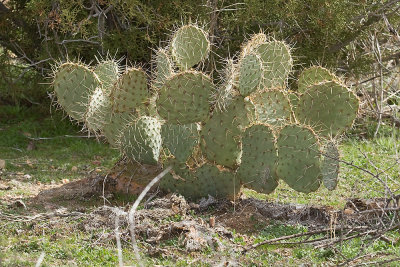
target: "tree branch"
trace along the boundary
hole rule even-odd
[[[334,53],[339,51],[343,48],[349,44],[354,40],[367,28],[383,19],[382,13],[385,14],[390,8],[395,7],[396,4],[400,2],[400,0],[390,0],[392,1],[387,1],[383,6],[376,11],[372,11],[370,12],[365,16],[366,20],[364,24],[362,24],[360,28],[353,33],[348,36],[344,39],[329,47],[328,50],[329,52]],[[390,15],[396,12],[400,7],[398,7],[389,14],[386,15],[386,16]]]

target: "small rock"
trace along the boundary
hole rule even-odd
[[[27,209],[26,205],[25,204],[22,200],[17,200],[14,202],[9,206],[14,207],[15,207]]]
[[[74,165],[71,169],[72,172],[77,172],[78,170],[79,169],[75,166]]]
[[[213,216],[209,218],[209,224],[212,229],[215,225],[215,217]]]
[[[199,204],[191,202],[189,204],[190,209],[196,209],[196,210],[200,208]]]
[[[0,184],[0,190],[10,190],[13,188],[9,185]]]
[[[346,215],[350,215],[354,214],[354,210],[352,209],[347,208],[345,209],[344,210],[344,214]]]
[[[208,243],[207,242],[202,235],[196,228],[192,226],[192,227],[189,228],[189,232],[185,234],[184,244],[186,248],[187,251],[190,252],[199,251],[206,247],[207,247]]]
[[[208,208],[210,206],[218,202],[216,200],[213,196],[209,195],[207,199],[206,198],[202,198],[199,203],[199,206],[200,210],[204,210]]]
[[[34,168],[34,167],[31,161],[29,159],[27,160],[26,161],[27,165],[32,168]]]
[[[91,164],[96,165],[100,165],[101,163],[101,161],[97,160],[91,162],[93,163]]]
[[[5,160],[0,159],[0,169],[5,169],[6,164]]]
[[[33,177],[31,175],[27,174],[26,173],[23,177],[26,179],[30,179]]]
[[[26,149],[28,150],[26,151],[31,151],[36,149],[36,145],[35,144],[33,141],[30,141],[29,144],[28,144]]]

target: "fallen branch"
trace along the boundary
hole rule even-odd
[[[366,226],[361,226],[357,227],[353,227],[353,228],[349,227],[335,228],[337,229],[326,228],[307,232],[284,236],[268,240],[255,244],[252,245],[246,248],[242,251],[242,255],[248,252],[249,250],[258,248],[260,246],[275,243],[278,241],[290,239],[294,238],[307,236],[319,234],[326,232],[330,234],[332,231],[342,231],[347,229],[352,230],[357,230],[368,229],[368,227]],[[284,243],[276,243],[279,244],[286,244]]]

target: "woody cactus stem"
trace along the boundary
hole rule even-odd
[[[340,81],[333,73],[319,66],[306,69],[300,76],[296,94],[287,90],[287,83],[293,64],[289,46],[283,42],[269,38],[262,33],[256,34],[245,43],[237,59],[227,59],[226,70],[215,73],[225,73],[217,87],[209,74],[202,71],[203,62],[208,60],[210,44],[206,31],[197,25],[190,24],[180,28],[175,32],[166,48],[158,48],[154,61],[155,65],[150,82],[146,71],[140,68],[128,68],[122,75],[116,61],[105,61],[92,68],[79,63],[65,62],[55,70],[53,83],[58,102],[71,118],[79,122],[84,122],[89,131],[103,134],[111,145],[120,149],[121,153],[133,162],[158,165],[172,164],[173,170],[159,185],[163,190],[177,192],[189,198],[196,199],[210,195],[215,197],[232,198],[238,194],[242,185],[262,193],[270,193],[283,181],[298,192],[309,193],[318,189],[322,181],[330,191],[336,187],[339,170],[339,153],[336,140],[353,122],[357,115],[359,102],[355,94]]]

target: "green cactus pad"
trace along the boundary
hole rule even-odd
[[[234,168],[240,163],[241,149],[241,133],[250,123],[251,119],[254,115],[254,107],[251,102],[246,100],[242,97],[238,97],[227,107],[226,111],[216,111],[208,121],[207,120],[201,131],[202,140],[201,145],[202,150],[208,159],[215,162],[220,165]]]
[[[98,87],[94,92],[91,97],[87,111],[85,115],[85,125],[88,130],[92,132],[97,132],[103,129],[104,125],[110,120],[111,116],[111,103],[108,95],[104,93],[102,88]]]
[[[250,97],[255,107],[256,115],[256,121],[269,124],[272,126],[281,126],[289,121],[293,115],[290,101],[286,92],[278,89],[267,89],[260,92],[253,93]]]
[[[285,126],[280,132],[277,140],[278,152],[278,162],[276,172],[279,178],[283,179],[290,187],[299,192],[307,193],[315,191],[319,188],[321,176],[319,143],[317,137],[311,128],[294,124]]]
[[[162,142],[161,137],[161,123],[156,119],[152,117],[145,116],[141,116],[130,123],[122,130],[119,139],[119,147],[121,151],[125,155],[131,160],[136,162],[153,165],[157,164],[160,152]]]
[[[105,94],[109,95],[114,84],[118,79],[119,77],[120,69],[117,61],[113,60],[105,60],[107,61],[102,61],[96,65],[94,71],[100,80],[103,86],[102,87],[104,91]]]
[[[160,181],[159,187],[163,190],[170,192],[178,193],[182,195],[186,198],[193,200],[196,200],[204,196],[205,192],[203,192],[203,188],[201,188],[197,178],[194,172],[189,169],[184,163],[180,163],[174,160],[168,160],[164,166],[172,165],[173,169]]]
[[[114,113],[121,113],[134,111],[136,109],[140,109],[144,107],[144,103],[149,100],[147,99],[150,97],[147,86],[147,78],[146,74],[142,69],[132,68],[123,73],[112,89],[111,95],[112,103],[112,109]]]
[[[192,153],[194,148],[199,142],[199,125],[195,123],[184,125],[178,125],[166,124],[162,125],[161,135],[162,133],[163,146],[167,148],[176,159],[177,161],[181,162],[185,162]]]
[[[261,44],[265,44],[267,41],[267,36],[263,33],[259,33],[251,36],[251,38],[242,46],[241,53],[241,57],[243,57],[249,54],[254,52]]]
[[[213,92],[211,97],[213,105],[216,110],[223,111],[225,110],[232,100],[235,94],[237,93],[235,87],[235,77],[236,73],[235,65],[231,59],[228,59],[225,64],[223,74],[223,83]]]
[[[166,50],[162,49],[159,49],[156,53],[155,61],[154,61],[156,69],[155,70],[153,86],[157,87],[155,88],[160,88],[164,83],[167,79],[168,77],[172,76],[173,72],[173,69],[171,61],[168,55]]]
[[[196,26],[192,25],[185,25],[177,30],[173,36],[171,43],[171,47],[172,55],[177,64],[181,70],[187,70],[204,60],[208,55],[210,48],[210,43],[205,32],[200,28]]]
[[[248,188],[252,189],[258,192],[267,194],[273,192],[278,185],[277,177],[275,173],[275,166],[277,159],[276,139],[272,130],[268,125],[259,124],[248,127],[244,133],[242,141],[242,149],[243,151],[241,160],[241,164],[237,172],[237,176],[241,184]]]
[[[68,62],[63,64],[58,67],[55,73],[53,82],[54,90],[57,100],[60,105],[67,113],[70,117],[80,122],[84,121],[86,110],[89,103],[90,97],[93,93],[95,89],[101,85],[101,83],[96,74],[85,65],[72,63]]]
[[[186,72],[178,73],[169,78],[161,88],[156,102],[159,115],[169,123],[172,124],[188,124],[205,120],[209,116],[210,102],[210,98],[211,94],[214,89],[214,86],[210,78],[201,72],[189,71]]]
[[[240,59],[239,66],[238,72],[239,78],[238,85],[241,96],[247,96],[254,91],[258,89],[261,81],[263,77],[263,68],[261,59],[258,55],[254,54],[249,54]]]
[[[171,192],[176,192],[192,200],[197,200],[203,197],[207,197],[210,195],[216,198],[228,198],[233,199],[240,191],[240,185],[237,181],[233,173],[227,170],[220,170],[215,166],[211,164],[206,164],[193,171],[188,169],[188,167],[184,164],[175,162],[173,165],[173,170],[160,181],[160,188]]]
[[[338,78],[332,73],[327,69],[319,66],[313,66],[311,67],[303,70],[300,75],[298,81],[298,93],[302,93],[306,92],[309,87],[315,84],[321,83],[322,82],[338,80]]]
[[[130,121],[132,118],[132,114],[128,112],[124,112],[126,113],[112,113],[108,121],[105,121],[101,132],[102,132],[107,141],[112,147],[116,147],[118,146],[118,142],[121,131],[121,129],[125,128],[126,125],[130,123]]]
[[[314,85],[309,88],[306,93],[301,96],[295,112],[297,120],[302,123],[313,125],[313,128],[320,134],[324,136],[335,136],[343,132],[346,128],[351,126],[358,113],[359,105],[359,101],[356,95],[346,87],[336,82],[331,81]]]
[[[240,185],[237,180],[235,176],[231,171],[218,169],[215,165],[209,164],[205,164],[196,170],[196,175],[201,188],[203,193],[203,197],[210,195],[216,198],[224,198],[233,199],[240,191]]]
[[[261,58],[263,62],[264,75],[263,76],[263,83],[264,87],[271,88],[285,88],[289,74],[291,71],[293,65],[293,61],[290,52],[290,48],[283,42],[274,40],[260,45],[256,49]]]
[[[340,156],[339,151],[337,146],[333,141],[332,143],[331,141],[326,143],[323,149],[323,154],[321,166],[322,176],[322,180],[324,185],[327,189],[331,191],[335,189],[337,185],[338,181],[339,167],[339,160]]]

